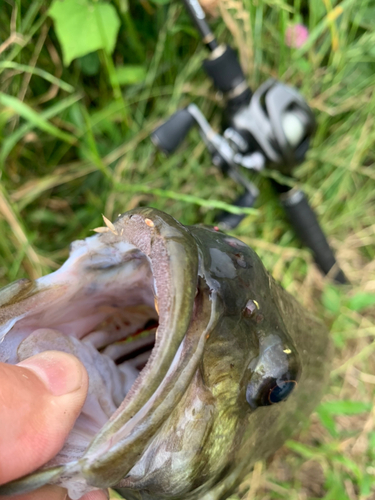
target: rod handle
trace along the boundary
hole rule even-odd
[[[343,272],[338,266],[334,255],[320,226],[316,216],[309,203],[303,191],[293,189],[281,195],[281,201],[288,218],[296,233],[303,243],[312,250],[315,261],[324,274],[328,274],[335,266],[333,277],[334,281],[341,284],[347,284],[348,281]]]

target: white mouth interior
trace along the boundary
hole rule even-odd
[[[98,236],[74,243],[69,260],[57,271],[36,281],[38,292],[20,303],[20,314],[0,328],[0,360],[14,364],[40,352],[48,350],[60,350],[74,354],[84,363],[89,375],[89,393],[82,411],[62,451],[48,465],[63,464],[79,458],[95,435],[120,405],[147,361],[154,344],[158,315],[155,306],[155,284],[149,259],[135,247],[122,241],[110,246],[102,244]]]

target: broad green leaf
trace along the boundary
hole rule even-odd
[[[335,422],[333,417],[332,416],[324,407],[325,406],[320,405],[317,410],[317,413],[322,424],[328,431],[333,437],[337,437],[338,435]]]
[[[375,294],[372,293],[360,292],[350,298],[348,304],[348,308],[354,311],[360,311],[370,306],[375,305]]]
[[[338,314],[340,310],[341,304],[341,292],[336,287],[329,285],[325,287],[322,296],[322,300],[323,304],[327,310],[334,314]]]
[[[99,49],[104,49],[107,53],[111,53],[114,49],[120,24],[120,21],[114,6],[108,3],[98,2],[91,3],[87,0],[54,0],[49,11],[49,15],[53,18],[56,32],[58,38],[62,48],[64,63],[67,67],[73,59],[83,56]]]
[[[303,73],[307,73],[311,72],[311,65],[307,59],[302,57],[295,61],[295,66]]]
[[[371,411],[373,405],[369,402],[344,400],[342,401],[330,401],[322,403],[319,407],[321,411],[323,411],[331,415],[354,415],[362,413]]]
[[[116,73],[117,81],[119,85],[126,85],[140,83],[145,79],[146,75],[146,69],[144,66],[136,65],[125,65],[123,66],[119,66],[115,68]],[[111,82],[112,84],[115,82]]]
[[[375,480],[374,476],[366,473],[364,473],[363,476],[362,480],[360,484],[360,491],[361,497],[367,497],[371,494],[371,490],[372,488],[375,484]]]

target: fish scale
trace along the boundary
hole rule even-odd
[[[40,470],[0,487],[0,495],[11,495],[34,490],[46,484],[57,484],[66,488],[72,500],[98,488],[114,487],[128,499],[220,500],[228,497],[256,462],[274,452],[306,419],[320,399],[329,373],[330,345],[328,332],[319,320],[307,311],[268,274],[255,252],[242,242],[215,229],[183,226],[169,215],[152,208],[140,208],[124,214],[113,222],[107,220],[95,236],[73,244],[69,259],[58,271],[33,282],[22,280],[0,291],[0,360],[14,364],[44,350],[55,349],[72,353],[82,360],[89,374],[89,394],[83,410],[60,453]],[[148,324],[157,329],[155,335],[137,336]]]

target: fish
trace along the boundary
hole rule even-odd
[[[215,228],[182,225],[171,216],[153,208],[138,208],[120,215],[114,223],[104,218],[105,226],[96,229],[97,234],[71,244],[69,259],[57,271],[35,280],[22,279],[0,290],[0,361],[13,364],[46,350],[60,350],[78,356],[89,374],[89,390],[85,404],[62,449],[52,460],[36,472],[0,486],[0,495],[13,495],[35,490],[47,483],[67,488],[70,499],[76,500],[89,491],[113,487],[128,500],[182,499],[219,500],[227,498],[237,487],[256,462],[274,453],[310,414],[321,399],[329,373],[331,345],[327,329],[316,316],[305,309],[272,278],[253,249],[238,239]]]

